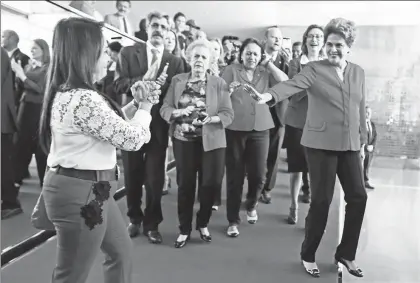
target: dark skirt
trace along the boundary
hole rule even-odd
[[[305,158],[304,148],[301,144],[301,140],[303,132],[303,129],[296,128],[288,125],[286,125],[285,130],[285,135],[283,143],[282,148],[286,148],[287,153],[288,173],[299,172],[308,172],[307,166],[306,157]]]

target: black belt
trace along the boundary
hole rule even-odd
[[[104,170],[83,170],[71,168],[66,168],[59,166],[55,167],[47,167],[47,169],[56,173],[56,174],[75,178],[80,179],[94,181],[115,181],[119,179],[119,169],[117,165],[114,169]]]

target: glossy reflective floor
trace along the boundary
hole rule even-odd
[[[304,233],[304,218],[307,212],[308,204],[301,204],[299,225],[292,226],[284,222],[289,209],[288,192],[288,176],[279,171],[277,186],[273,195],[274,199],[271,205],[259,204],[259,221],[256,225],[247,224],[245,216],[245,211],[241,212],[243,223],[240,228],[241,235],[234,240],[224,235],[227,227],[225,204],[212,217],[209,229],[213,237],[213,242],[208,244],[201,241],[197,232],[193,232],[191,242],[182,249],[176,249],[172,246],[178,234],[178,227],[176,201],[176,187],[172,188],[171,193],[163,198],[164,220],[160,228],[165,242],[161,245],[151,245],[143,235],[133,240],[134,248],[134,271],[133,282],[162,283],[166,282],[177,283],[212,283],[216,282],[249,283],[261,282],[270,283],[286,282],[295,283],[313,282],[314,279],[305,273],[299,261],[299,252]],[[2,283],[50,282],[51,274],[55,261],[55,250],[56,240],[54,239],[22,258],[5,267],[2,271]],[[317,255],[318,261],[323,277],[317,282],[328,283],[337,282],[337,272],[331,260],[336,246],[338,233],[338,193],[331,210],[331,215],[325,236]],[[99,255],[89,277],[89,283],[98,283],[103,282],[101,263],[104,255]],[[2,224],[4,229],[11,231],[16,230],[22,233],[18,219],[11,219]],[[120,204],[121,212],[126,214],[126,207],[124,199]],[[170,172],[171,177],[174,182],[175,172]],[[281,164],[281,170],[285,170],[285,164]],[[22,236],[15,234],[15,240]],[[27,210],[25,217],[30,217]]]
[[[361,280],[350,275],[344,270],[343,282],[396,283],[420,283],[420,171],[416,170],[384,168],[379,168],[382,164],[377,159],[371,171],[371,183],[375,186],[375,190],[368,192],[368,201],[363,228],[360,239],[358,255],[358,263],[365,273],[365,278]]]
[[[245,212],[241,212],[244,222],[240,228],[241,235],[236,239],[227,238],[224,233],[226,228],[225,206],[213,214],[209,228],[213,235],[212,244],[202,243],[195,231],[192,241],[180,251],[172,247],[177,234],[176,199],[176,187],[163,199],[164,215],[165,219],[160,228],[165,241],[161,246],[150,245],[144,237],[134,238],[134,271],[133,282],[170,282],[174,283],[213,282],[253,283],[258,281],[272,283],[337,282],[337,274],[332,259],[338,239],[340,192],[338,184],[331,210],[327,230],[317,254],[317,261],[323,277],[315,279],[304,273],[299,261],[299,251],[304,232],[304,218],[307,212],[308,205],[300,203],[299,222],[296,226],[287,225],[284,220],[289,208],[288,185],[288,176],[283,172],[286,167],[283,162],[278,175],[278,182],[273,194],[273,203],[269,205],[260,204],[258,209],[260,218],[257,224],[253,225],[246,223]],[[395,165],[396,161],[377,158],[374,162],[371,172],[371,183],[377,188],[368,192],[369,199],[357,257],[359,265],[363,268],[366,276],[362,279],[352,277],[344,270],[343,282],[362,282],[377,283],[381,282],[406,283],[420,282],[420,193],[420,171],[409,169],[402,170]],[[55,238],[38,249],[21,258],[2,269],[1,282],[8,283],[23,282],[49,282],[55,259]],[[22,189],[21,198],[26,208],[25,214],[2,222],[2,249],[38,231],[29,226],[29,214],[39,192],[33,177]],[[97,283],[103,282],[101,267],[103,256],[99,255],[90,275],[88,282]],[[126,213],[125,200],[119,203],[122,213]],[[175,180],[175,172],[170,172],[171,178]],[[391,166],[384,166],[385,162],[390,162]]]

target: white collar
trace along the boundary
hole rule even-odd
[[[152,45],[149,41],[146,42],[147,50],[151,52],[152,49],[156,49],[158,52],[159,53],[158,56],[161,56],[162,55],[164,50],[164,46],[163,43],[160,47],[156,47]]]
[[[310,62],[308,58],[305,54],[301,54],[300,63],[300,64],[304,65]],[[320,55],[318,58],[318,60],[322,60],[323,59]]]
[[[18,48],[14,48],[13,50],[9,51],[8,50],[8,54],[9,58],[11,58],[13,54]]]

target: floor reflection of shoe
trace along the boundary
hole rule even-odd
[[[15,208],[3,209],[1,211],[1,218],[2,220],[10,218],[19,214],[23,213],[23,212],[22,208],[18,207],[19,208]]]

